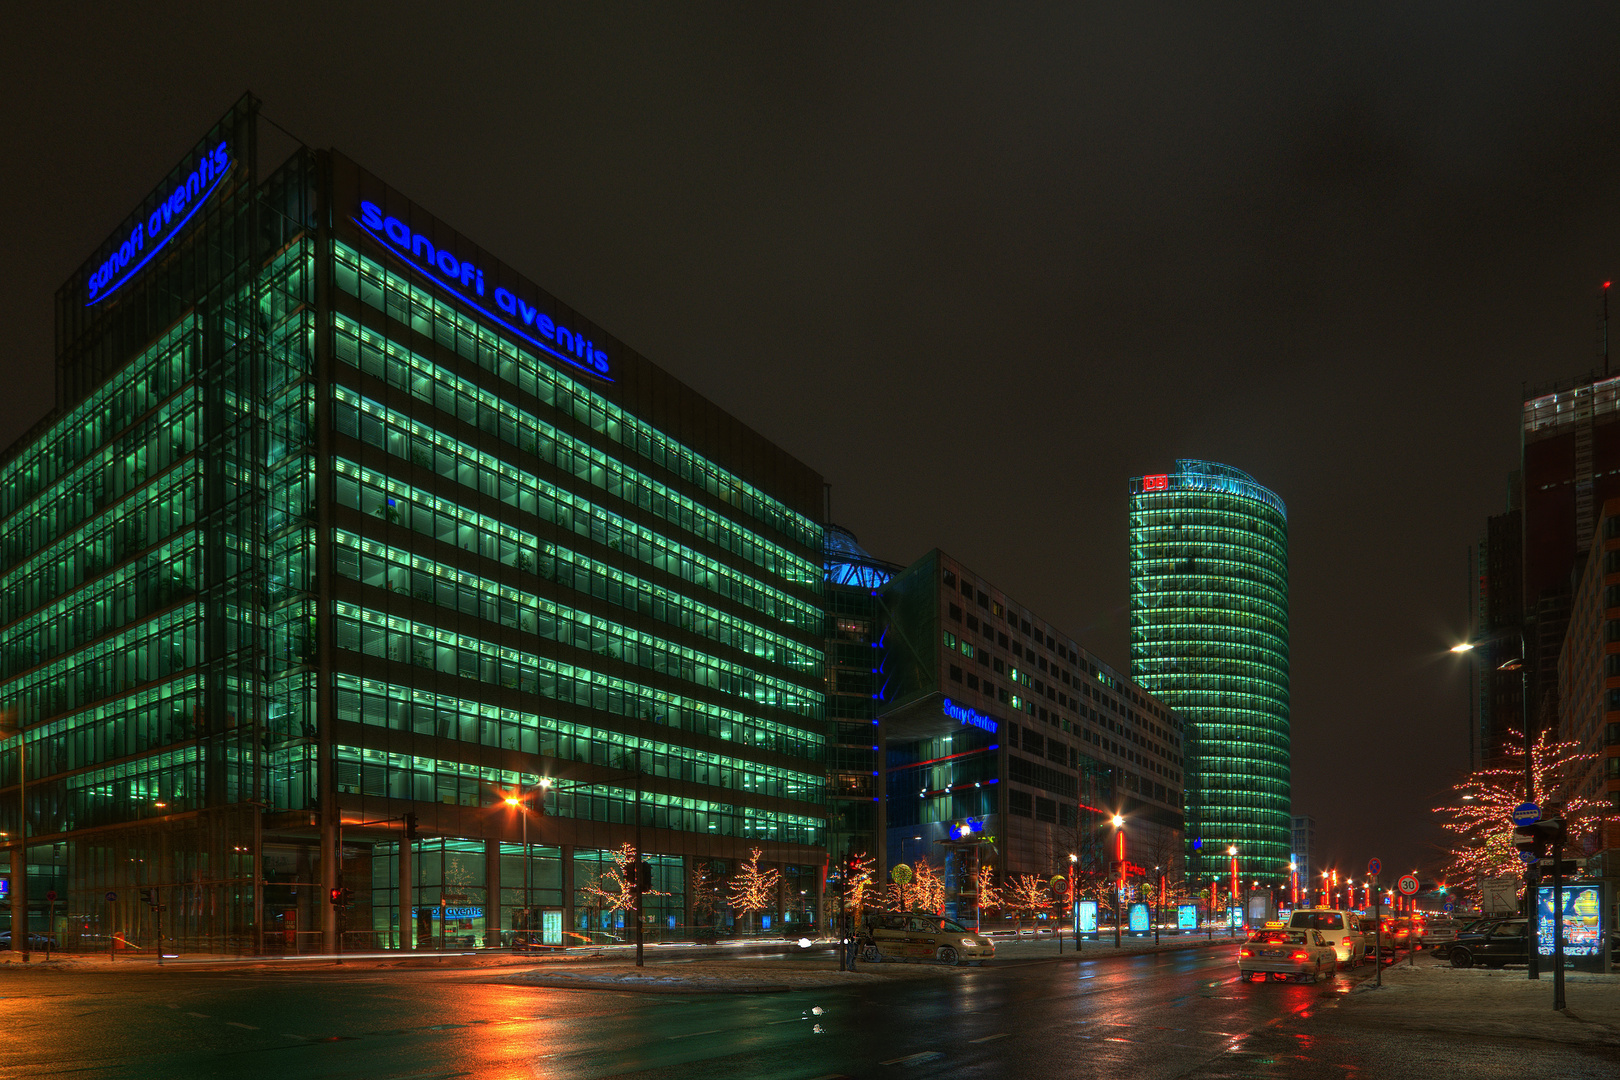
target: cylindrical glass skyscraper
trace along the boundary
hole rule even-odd
[[[1231,887],[1231,847],[1236,846],[1240,880],[1280,884],[1289,879],[1291,793],[1287,520],[1283,500],[1242,471],[1218,463],[1182,459],[1173,472],[1132,479],[1130,525],[1131,657],[1133,678],[1171,706],[1187,727],[1185,782],[1189,885],[1206,888],[1213,879]]]

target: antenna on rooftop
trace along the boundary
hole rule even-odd
[[[1608,299],[1609,291],[1612,281],[1606,280],[1602,285],[1602,308],[1599,346],[1603,361],[1603,371],[1605,378],[1610,374],[1609,353],[1608,318]]]

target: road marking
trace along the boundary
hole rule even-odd
[[[260,1030],[255,1026],[238,1022],[226,1022],[227,1026],[232,1026],[248,1030]]]
[[[670,1040],[675,1040],[699,1036],[708,1034],[719,1033],[725,1029],[712,1029],[704,1031],[694,1032],[666,1037]]]
[[[999,1033],[993,1035],[971,1040],[970,1043],[976,1044],[983,1043],[1009,1037],[1009,1033]]]
[[[914,1064],[944,1056],[940,1051],[924,1051],[901,1057],[878,1062],[878,1065]]]
[[[208,1014],[204,1014],[196,1012],[187,1012],[186,1015],[197,1018],[209,1018]]]
[[[767,1026],[780,1025],[780,1024],[795,1023],[805,1019],[804,1017],[796,1017],[786,1019],[766,1022]]]

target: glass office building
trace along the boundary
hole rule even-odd
[[[269,162],[255,100],[245,97],[57,292],[57,406],[0,458],[0,818],[13,923],[53,932],[60,947],[156,946],[232,951],[501,944],[526,931],[557,944],[629,937],[619,854],[636,844],[654,865],[642,918],[652,939],[711,933],[733,921],[722,884],[754,850],[783,873],[777,896],[749,922],[772,929],[815,920],[825,831],[822,478],[338,153],[291,145]]]
[[[1174,710],[1187,725],[1186,805],[1189,879],[1201,883],[1230,878],[1229,848],[1235,846],[1241,877],[1281,885],[1288,881],[1291,845],[1287,517],[1282,500],[1238,469],[1207,461],[1179,460],[1173,473],[1138,477],[1130,482],[1131,657],[1133,677]]]

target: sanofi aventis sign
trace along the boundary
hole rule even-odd
[[[399,218],[384,215],[378,204],[362,200],[356,224],[426,278],[542,352],[597,377],[610,380],[608,355],[582,334],[556,324],[554,320],[502,286],[487,294],[484,270],[441,247],[436,247],[427,236],[415,232]],[[492,300],[500,315],[485,306]]]
[[[86,307],[100,303],[128,282],[167,245],[202,208],[236,165],[223,141],[209,151],[203,152],[194,170],[176,184],[150,214],[136,221],[128,236],[89,277]]]

